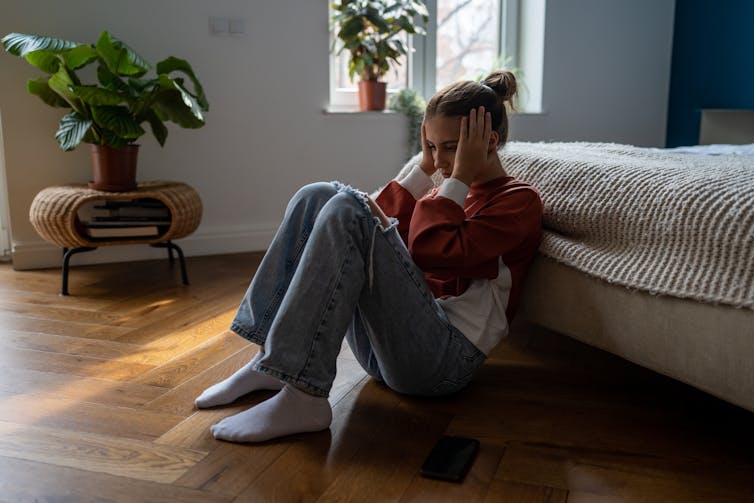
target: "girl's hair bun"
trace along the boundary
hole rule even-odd
[[[496,70],[489,74],[482,82],[485,85],[491,88],[499,97],[503,103],[508,102],[512,109],[513,105],[513,99],[517,92],[517,84],[515,76],[510,70]]]

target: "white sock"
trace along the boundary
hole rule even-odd
[[[332,410],[327,398],[311,395],[290,385],[286,385],[283,389],[273,397],[243,412],[226,418],[211,427],[211,432],[216,439],[238,442],[259,442],[296,433],[319,431],[329,427],[332,420]]]
[[[260,359],[263,354],[260,350],[251,361],[228,378],[206,389],[200,396],[195,399],[195,404],[197,408],[207,408],[227,404],[248,393],[257,390],[278,390],[283,387],[283,383],[278,379],[272,376],[255,371],[251,367],[256,361]]]

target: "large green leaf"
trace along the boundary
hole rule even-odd
[[[30,94],[38,96],[47,104],[54,107],[62,107],[67,108],[70,106],[68,102],[50,88],[48,84],[48,79],[45,77],[41,77],[34,80],[29,80],[27,83],[27,89]]]
[[[371,38],[367,38],[362,41],[362,44],[365,49],[365,55],[376,53],[378,49],[377,44],[375,40]]]
[[[139,77],[148,71],[150,66],[146,61],[123,42],[111,36],[107,31],[103,31],[96,45],[96,50],[106,63],[109,70],[117,75]]]
[[[16,56],[25,56],[27,53],[38,50],[47,50],[59,52],[75,47],[78,43],[61,39],[29,34],[11,33],[2,38],[3,45],[6,51]]]
[[[61,120],[59,128],[55,136],[60,145],[63,150],[68,151],[72,150],[77,147],[92,125],[92,121],[84,118],[75,111],[64,116]]]
[[[202,127],[205,123],[201,108],[196,99],[175,81],[164,75],[160,75],[159,78],[161,90],[155,99],[153,106],[160,117],[173,121],[186,128],[197,128]]]
[[[160,118],[154,110],[150,110],[146,118],[150,125],[152,131],[155,137],[161,146],[164,146],[166,139],[168,135],[168,130]]]
[[[404,1],[399,1],[389,5],[384,9],[383,14],[388,14],[395,10],[404,5]]]
[[[68,69],[73,70],[80,68],[87,65],[98,58],[98,55],[95,49],[89,45],[80,45],[62,53],[65,62]]]
[[[429,19],[429,14],[428,10],[426,6],[422,1],[416,0],[409,0],[409,6],[411,15],[417,15],[421,16],[424,23],[427,23]]]
[[[106,65],[100,63],[97,69],[97,75],[99,83],[106,89],[123,93],[127,93],[132,95],[132,90],[127,83],[108,69]]]
[[[410,34],[414,34],[415,30],[413,22],[406,16],[404,15],[399,17],[396,21],[400,28]]]
[[[186,107],[182,99],[181,93],[177,91],[162,91],[157,97],[152,107],[161,119],[173,121],[183,127],[190,128],[200,128],[205,124],[204,120],[196,117],[192,112],[190,107]]]
[[[36,50],[27,53],[24,57],[29,63],[47,73],[52,74],[57,72],[61,63],[61,57],[59,56],[59,52],[48,50]]]
[[[171,56],[157,64],[156,69],[157,75],[168,74],[174,71],[182,72],[187,75],[193,84],[195,92],[193,94],[204,112],[209,110],[209,105],[206,99],[203,88],[189,63],[185,60]]]
[[[133,141],[126,138],[121,137],[116,133],[106,129],[101,130],[101,143],[116,148],[125,146],[129,144]]]
[[[407,54],[407,49],[402,40],[398,39],[394,39],[389,42],[390,47],[395,51],[403,55]]]
[[[94,86],[74,86],[73,88],[75,93],[79,96],[82,101],[90,105],[100,106],[107,105],[117,105],[123,103],[130,103],[134,100],[129,96],[124,94]]]
[[[104,129],[110,130],[122,138],[131,140],[139,137],[145,133],[144,129],[134,120],[130,112],[126,107],[118,106],[91,106],[93,118],[97,125]]]
[[[89,116],[86,112],[83,103],[76,94],[74,88],[75,85],[66,67],[61,65],[59,69],[48,81],[49,87],[68,102],[71,107],[76,111],[85,116]]]
[[[372,7],[367,7],[365,18],[376,27],[379,33],[385,33],[389,31],[390,27],[387,21],[383,18],[381,14],[377,9]]]
[[[153,89],[158,86],[158,79],[144,79],[128,78],[128,85],[131,90],[133,95],[137,96],[141,96],[148,93],[152,92]]]
[[[364,27],[363,21],[361,17],[355,17],[350,19],[344,24],[343,24],[341,29],[337,35],[341,40],[347,41],[360,33]]]

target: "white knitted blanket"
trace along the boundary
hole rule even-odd
[[[648,292],[754,309],[754,157],[732,156],[694,156],[616,144],[594,143],[538,143],[510,142],[501,152],[501,161],[510,175],[530,183],[540,190],[545,207],[543,221],[544,231],[540,253],[603,280]]]
[[[754,309],[754,157],[726,156],[693,156],[615,144],[585,143],[525,143],[511,142],[502,151],[503,163],[510,174],[537,187],[545,204],[543,241],[540,250],[545,255],[609,282],[654,293]]]

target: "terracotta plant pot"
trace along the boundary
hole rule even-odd
[[[386,97],[386,82],[363,80],[358,82],[359,107],[360,111],[381,111],[385,109]]]
[[[93,189],[114,192],[134,190],[137,188],[136,179],[137,158],[139,145],[129,145],[117,148],[101,145],[91,145],[91,155],[93,170],[93,181],[89,182],[88,186]]]

